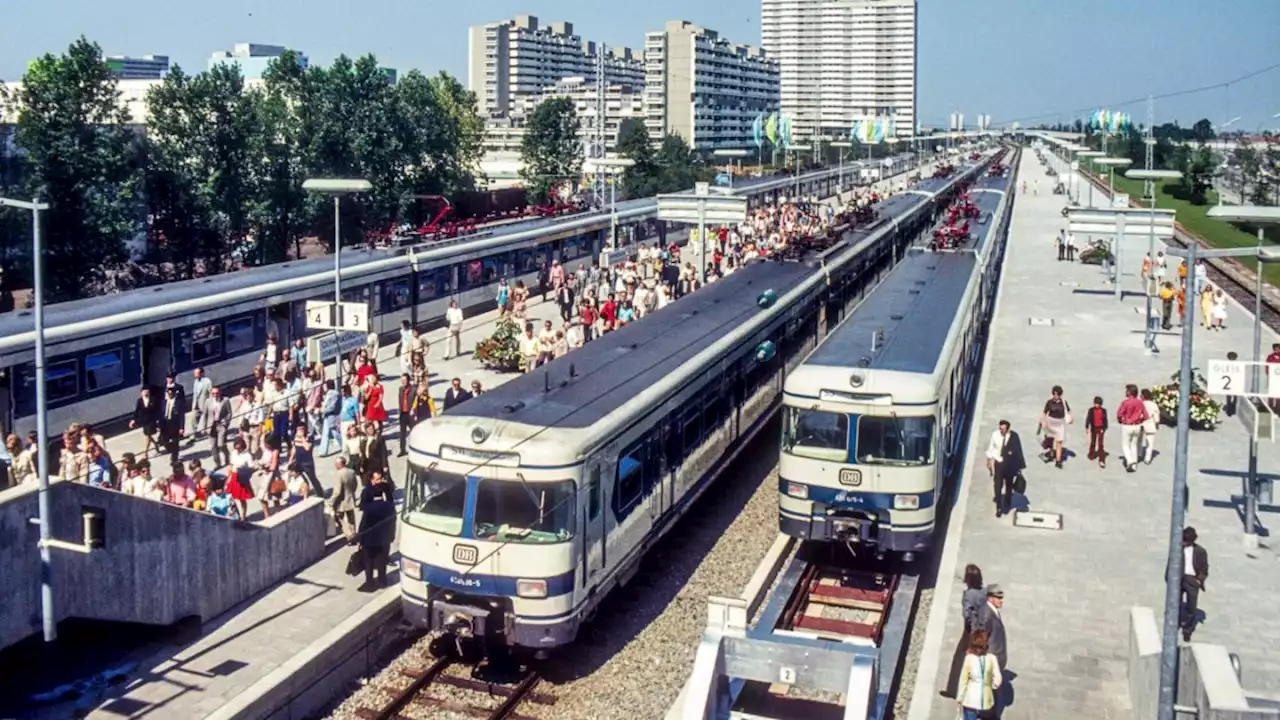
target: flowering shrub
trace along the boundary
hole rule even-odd
[[[1221,410],[1221,404],[1207,395],[1205,378],[1197,370],[1193,368],[1189,412],[1191,425],[1203,428],[1210,428],[1219,422]],[[1163,418],[1176,421],[1180,396],[1179,373],[1175,372],[1168,383],[1152,387],[1152,399],[1160,409]]]
[[[519,346],[520,326],[509,317],[501,317],[498,322],[492,335],[477,344],[473,358],[489,369],[504,372],[514,372],[520,369],[521,359]]]
[[[1094,240],[1079,253],[1079,261],[1084,264],[1093,264],[1100,265],[1105,261],[1113,261],[1114,258],[1107,246],[1107,242]]]

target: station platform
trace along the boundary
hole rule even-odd
[[[370,594],[358,591],[364,577],[345,574],[350,551],[335,537],[325,558],[229,612],[204,624],[198,637],[179,647],[165,647],[140,660],[125,682],[75,703],[92,718],[115,720],[122,718],[227,718],[266,717],[262,710],[296,695],[338,693],[327,679],[303,667],[356,663],[362,666],[346,678],[359,676],[378,650],[366,630],[396,618],[399,593],[397,572],[388,571],[389,588]],[[518,375],[489,372],[473,359],[470,351],[495,328],[497,311],[466,318],[462,340],[463,356],[445,362],[445,330],[426,333],[430,348],[427,360],[432,379],[431,394],[440,407],[451,377],[459,377],[466,388],[476,379],[488,390]],[[388,395],[387,439],[393,478],[399,483],[406,474],[406,458],[396,456],[399,436],[394,407],[394,388],[398,383],[399,365],[394,346],[382,346],[378,355]],[[123,452],[142,452],[142,433],[133,431],[107,438],[108,449],[117,459]],[[558,306],[535,295],[527,303],[530,321],[552,320],[560,327]],[[336,472],[331,461],[318,458],[317,471],[323,487],[330,489]],[[210,454],[199,440],[192,446],[184,446],[183,460],[204,459]],[[902,189],[901,175],[874,184],[878,192]],[[46,717],[66,717],[66,707],[53,706]],[[342,642],[349,648],[336,655],[333,647]]]
[[[1032,151],[1023,153],[1017,181],[1028,185],[1015,204],[1001,287],[966,466],[946,538],[909,713],[910,720],[949,720],[957,715],[956,701],[941,696],[963,625],[959,609],[966,563],[980,566],[985,582],[1002,586],[1010,672],[1005,720],[1133,719],[1128,683],[1129,619],[1131,606],[1154,607],[1158,621],[1163,614],[1176,429],[1160,427],[1153,463],[1126,474],[1121,462],[1121,436],[1114,416],[1128,382],[1145,388],[1164,383],[1178,370],[1180,328],[1158,334],[1159,354],[1143,354],[1144,300],[1139,273],[1148,238],[1129,238],[1124,249],[1123,300],[1118,302],[1100,266],[1056,261],[1055,236],[1067,223],[1060,213],[1067,197],[1050,192],[1057,179],[1048,176]],[[1238,417],[1225,417],[1213,431],[1191,431],[1189,446],[1189,500],[1186,525],[1195,527],[1209,556],[1210,573],[1199,603],[1204,616],[1192,641],[1221,645],[1241,659],[1243,688],[1274,695],[1280,688],[1280,614],[1264,610],[1280,592],[1277,549],[1265,528],[1280,526],[1273,507],[1260,512],[1262,547],[1247,553],[1243,544],[1242,478],[1247,466],[1248,433]],[[1015,496],[1015,510],[1061,515],[1061,529],[1021,526],[1020,513],[996,519],[984,454],[989,437],[1003,418],[1019,433],[1028,464],[1026,497]],[[1252,315],[1233,302],[1223,331],[1194,330],[1194,366],[1200,368],[1234,350],[1244,360],[1252,356]],[[1061,385],[1075,415],[1065,443],[1068,457],[1061,470],[1039,460],[1038,416],[1054,385]],[[1112,425],[1105,438],[1109,459],[1105,470],[1089,459],[1084,415],[1094,396],[1102,396]],[[1262,471],[1280,469],[1280,447],[1263,443],[1258,466]],[[1188,306],[1188,322],[1199,322],[1199,304]],[[1277,337],[1264,329],[1264,355]]]

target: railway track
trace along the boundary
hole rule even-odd
[[[436,717],[442,714],[464,717],[476,717],[491,720],[536,720],[531,716],[516,712],[522,704],[554,705],[557,697],[535,690],[542,678],[536,670],[527,667],[520,669],[518,679],[511,682],[488,681],[475,678],[488,670],[484,664],[470,665],[449,657],[436,658],[429,666],[406,667],[399,670],[398,676],[409,681],[408,686],[382,689],[391,699],[377,709],[360,707],[355,714],[363,720],[407,720],[414,716]]]
[[[1205,260],[1209,278],[1212,283],[1221,288],[1251,313],[1255,307],[1256,289],[1256,274],[1240,263],[1229,258],[1213,258]],[[1280,299],[1272,297],[1264,290],[1261,306],[1261,319],[1263,324],[1280,333]],[[1204,240],[1188,232],[1179,225],[1175,228],[1175,232],[1172,243],[1184,249],[1194,242],[1205,249],[1210,247]],[[1106,182],[1089,172],[1081,170],[1081,174],[1100,191],[1110,196],[1111,190]],[[1138,202],[1130,199],[1130,207],[1144,207]]]

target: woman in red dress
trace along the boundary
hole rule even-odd
[[[388,416],[383,403],[384,389],[376,375],[371,377],[368,383],[365,398],[365,405],[364,416],[365,420],[376,424],[378,433],[382,433],[383,425]]]

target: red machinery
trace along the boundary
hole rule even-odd
[[[980,161],[981,157],[980,153],[976,152],[972,152],[969,159],[974,162]]]
[[[954,166],[949,163],[945,163],[936,167],[933,174],[932,178],[947,178],[955,172]]]
[[[969,238],[969,222],[965,220],[957,225],[950,223],[934,231],[932,239],[935,248],[941,250],[957,247]]]

